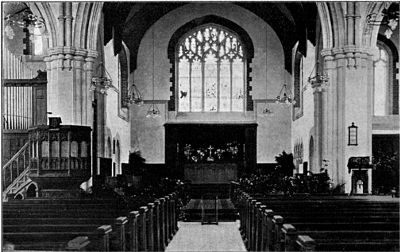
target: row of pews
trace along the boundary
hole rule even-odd
[[[326,196],[314,196],[286,198],[282,196],[273,196],[267,197],[251,196],[237,188],[233,201],[240,212],[241,232],[248,250],[255,251],[399,251],[399,201],[370,201],[358,198]]]
[[[2,211],[3,217],[3,250],[79,251],[163,251],[178,229],[177,222],[177,195],[173,193],[138,208],[137,211],[130,211],[121,206],[116,200],[108,199],[33,199],[4,202]]]

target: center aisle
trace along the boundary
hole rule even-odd
[[[203,225],[199,222],[178,222],[179,230],[166,249],[167,252],[178,251],[247,251],[241,237],[239,230],[238,231],[239,223],[237,222],[221,222],[217,225]]]

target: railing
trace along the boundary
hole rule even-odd
[[[10,196],[8,195],[13,195],[17,194],[24,188],[29,185],[32,181],[29,177],[29,170],[30,172],[29,166],[9,185],[3,192],[3,200],[8,200],[6,199]]]
[[[74,251],[159,251],[163,251],[176,233],[178,229],[177,222],[177,217],[178,213],[177,208],[177,196],[175,192],[166,196],[144,206],[140,207],[139,211],[131,211],[128,216],[117,217],[112,225],[103,225],[97,228],[90,237],[77,237],[69,242],[65,250]]]
[[[29,165],[30,155],[30,149],[29,147],[30,145],[28,141],[4,166],[3,166],[2,170],[3,188],[8,188],[13,182],[15,180],[27,169]]]
[[[254,199],[248,194],[236,188],[232,200],[239,210],[240,220],[240,230],[245,242],[246,246],[249,251],[315,251],[316,242],[313,239],[306,235],[300,235],[292,224],[284,224],[283,216],[275,215],[273,211],[266,206]],[[230,185],[235,189],[235,182]]]

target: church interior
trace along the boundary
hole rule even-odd
[[[144,2],[29,2],[2,2],[2,160],[2,246],[4,250],[135,251],[173,251],[187,241],[181,233],[193,234],[191,222],[201,223],[200,230],[207,233],[208,228],[233,228],[243,245],[234,248],[252,251],[366,251],[398,251],[399,247],[399,29],[399,2],[299,2],[242,1],[220,2]],[[234,221],[239,223],[239,227],[226,225]]]

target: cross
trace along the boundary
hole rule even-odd
[[[212,153],[211,154],[212,149],[214,149],[211,145],[207,148],[210,152],[209,156],[211,157]]]

